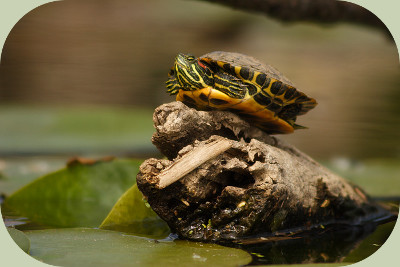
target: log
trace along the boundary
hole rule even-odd
[[[156,108],[153,118],[156,130],[152,139],[154,144],[168,159],[148,159],[141,165],[137,179],[138,186],[155,212],[167,222],[173,232],[186,239],[212,242],[231,241],[265,233],[279,233],[313,229],[335,224],[357,225],[389,215],[385,209],[372,201],[362,189],[333,173],[308,156],[289,144],[250,125],[235,114],[223,111],[197,111],[180,102],[173,102]],[[168,183],[164,183],[165,176],[169,176]]]
[[[259,0],[255,1],[241,0],[200,0],[232,7],[233,8],[245,11],[262,13],[268,16],[284,22],[298,22],[302,21],[315,22],[324,25],[328,23],[341,23],[345,22],[375,27],[385,32],[391,37],[391,34],[383,22],[372,12],[356,4],[344,1],[320,0]]]

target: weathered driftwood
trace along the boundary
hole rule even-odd
[[[188,107],[179,101],[157,107],[153,118],[156,130],[152,140],[159,150],[170,159],[148,159],[141,165],[137,180],[139,187],[156,213],[167,222],[173,232],[178,233],[180,237],[194,240],[211,241],[231,240],[257,234],[299,229],[307,229],[335,223],[356,224],[382,216],[383,209],[371,202],[363,191],[330,171],[297,149],[273,136],[268,135],[229,112],[217,111],[198,111]]]
[[[385,31],[390,35],[384,23],[370,11],[356,4],[344,1],[320,0],[259,0],[255,1],[241,0],[201,0],[204,1],[213,2],[232,7],[236,9],[260,13],[267,15],[285,22],[308,21],[323,23],[347,22],[361,24],[369,26],[377,27]]]

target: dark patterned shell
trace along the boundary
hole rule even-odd
[[[212,87],[210,86],[194,90],[179,90],[176,99],[183,102],[192,107],[202,110],[208,110],[212,109],[223,110],[228,110],[237,114],[252,124],[269,133],[292,133],[294,129],[305,128],[295,123],[298,116],[304,114],[316,106],[316,100],[297,90],[295,86],[281,73],[270,65],[264,64],[252,57],[238,53],[217,51],[203,55],[199,58],[202,62],[210,65],[214,72],[214,83]]]
[[[216,61],[227,63],[233,66],[246,67],[253,71],[257,71],[268,75],[273,78],[291,86],[295,87],[292,82],[276,69],[270,65],[264,64],[259,61],[253,57],[233,52],[215,51],[204,55],[199,58],[202,59],[208,59],[211,61],[218,62]]]

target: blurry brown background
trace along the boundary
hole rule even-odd
[[[314,157],[325,158],[343,156],[352,158],[375,157],[400,157],[400,85],[397,50],[394,42],[379,30],[350,24],[320,25],[313,23],[282,23],[258,14],[247,13],[205,2],[174,0],[167,1],[157,0],[146,1],[130,0],[87,0],[83,1],[64,1],[47,4],[32,11],[21,19],[15,26],[6,41],[2,54],[0,70],[0,104],[27,105],[35,104],[80,106],[85,105],[97,105],[154,108],[160,104],[175,100],[166,94],[164,83],[175,56],[178,52],[191,53],[197,56],[216,50],[241,52],[255,57],[261,61],[275,66],[297,85],[300,90],[317,99],[319,105],[307,115],[298,118],[298,123],[310,128],[282,137]]]

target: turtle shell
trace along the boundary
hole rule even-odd
[[[306,128],[295,123],[298,115],[302,115],[316,106],[317,102],[296,89],[294,85],[281,73],[270,65],[263,64],[253,57],[237,53],[217,51],[203,55],[197,59],[210,67],[214,74],[214,85],[196,90],[192,91],[179,90],[176,99],[198,109],[203,110],[217,109],[218,110],[228,110],[237,114],[254,125],[271,134],[282,133],[290,133],[299,128]],[[240,84],[246,90],[235,90]]]
[[[276,69],[270,65],[262,63],[253,57],[238,53],[233,52],[215,51],[206,54],[200,57],[199,58],[205,61],[210,62],[218,63],[219,62],[223,64],[227,64],[231,67],[244,67],[249,69],[249,71],[258,72],[263,73],[273,78],[291,86],[295,87],[288,78],[287,78],[280,72]]]

